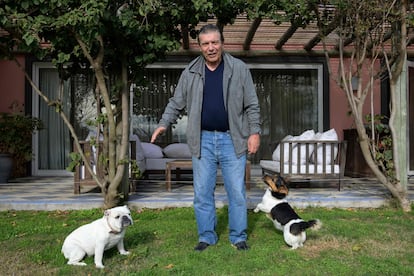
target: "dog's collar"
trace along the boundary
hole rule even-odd
[[[109,222],[108,218],[106,218],[106,220],[107,224],[111,231],[108,232],[112,234],[117,234],[121,233],[121,231],[117,231],[113,228],[112,227]]]

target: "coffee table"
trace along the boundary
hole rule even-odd
[[[174,170],[176,171],[176,178],[179,179],[180,177],[180,170],[185,169],[192,169],[192,160],[190,159],[184,159],[182,160],[173,160],[166,163],[165,180],[166,178],[166,187],[167,191],[171,191],[171,171]],[[246,190],[250,190],[251,167],[251,163],[249,160],[246,162],[245,175],[245,180]]]

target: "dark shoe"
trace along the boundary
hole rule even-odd
[[[240,241],[242,242],[239,242],[233,245],[234,246],[238,249],[236,250],[248,250],[249,248],[246,242],[244,241]]]
[[[199,242],[195,248],[193,249],[196,251],[200,251],[200,252],[205,250],[209,245],[208,243],[203,242]]]

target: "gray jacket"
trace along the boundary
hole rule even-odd
[[[261,132],[260,109],[254,84],[249,70],[245,63],[227,53],[223,53],[224,67],[223,79],[224,101],[228,113],[230,133],[237,157],[247,152],[247,140],[250,135]],[[204,81],[205,61],[203,56],[199,56],[189,63],[182,73],[178,82],[174,95],[170,98],[158,126],[168,127],[171,124],[175,123],[180,113],[186,108],[188,117],[187,132],[187,142],[193,156],[200,157],[201,114],[203,94]]]

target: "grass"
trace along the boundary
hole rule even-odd
[[[84,267],[69,266],[60,251],[64,238],[75,228],[102,216],[102,210],[66,211],[10,211],[0,212],[0,275],[414,275],[414,213],[404,213],[393,208],[375,209],[350,209],[346,210],[336,209],[308,208],[298,210],[299,215],[305,219],[319,218],[323,223],[322,229],[316,232],[308,231],[308,239],[302,249],[290,250],[284,242],[282,234],[276,230],[263,213],[256,214],[249,211],[248,243],[251,247],[249,251],[239,252],[229,245],[227,234],[227,208],[217,209],[218,221],[217,230],[220,239],[218,244],[200,253],[193,250],[197,242],[196,227],[192,208],[177,208],[176,209],[133,211],[134,225],[127,230],[125,241],[126,248],[132,253],[127,256],[122,256],[114,249],[105,252],[103,262],[105,266],[104,270],[95,269],[92,256],[85,259],[88,265]]]

